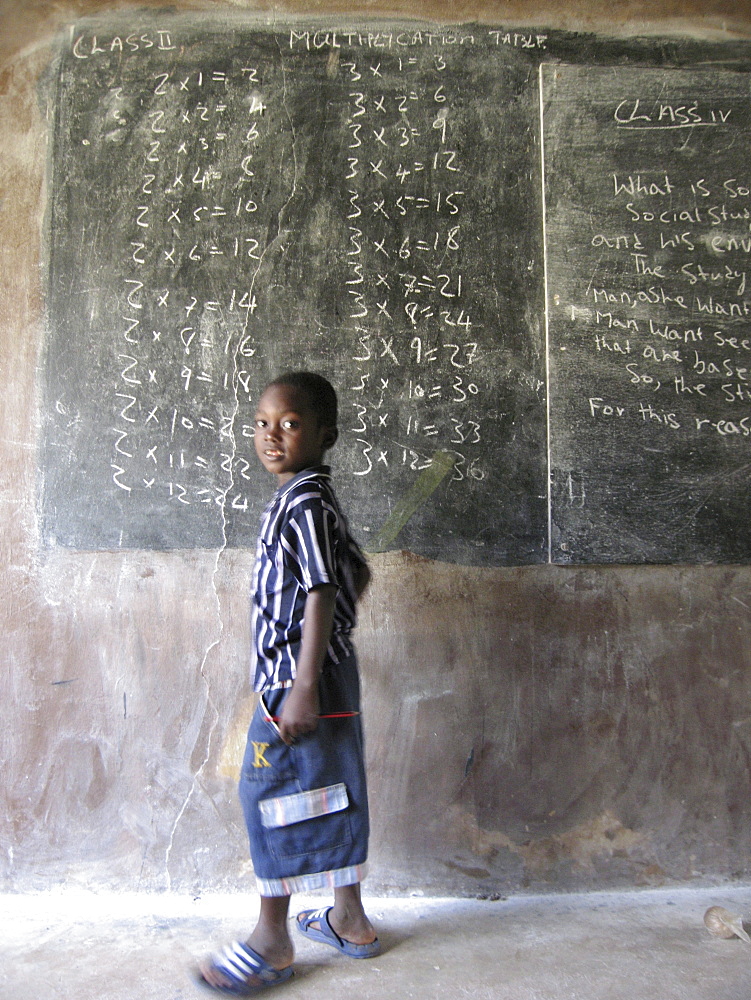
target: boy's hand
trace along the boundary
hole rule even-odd
[[[315,731],[318,725],[320,708],[317,683],[311,688],[297,682],[296,679],[283,706],[278,725],[281,738],[287,745],[292,745],[298,737]]]

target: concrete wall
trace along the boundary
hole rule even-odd
[[[421,891],[495,895],[521,889],[550,890],[745,880],[751,878],[751,569],[747,567],[465,569],[394,553],[374,558],[374,583],[362,611],[359,641],[365,686],[373,813],[371,891]],[[0,611],[2,615],[0,868],[5,890],[21,890],[61,884],[193,892],[254,887],[234,784],[252,702],[247,682],[248,631],[247,596],[252,557],[247,551],[94,553],[42,549],[36,519],[38,361],[43,331],[42,231],[48,132],[36,95],[55,33],[80,15],[128,7],[114,2],[5,0],[0,9],[0,427]],[[178,9],[377,14],[621,32],[680,32],[714,38],[751,37],[751,2],[737,2],[522,3],[260,4],[195,1]]]

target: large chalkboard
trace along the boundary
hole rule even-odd
[[[43,540],[81,548],[185,548],[253,545],[260,512],[274,485],[255,462],[251,424],[259,389],[285,368],[313,368],[331,377],[341,396],[340,440],[329,458],[353,528],[369,551],[403,547],[429,557],[474,564],[747,559],[751,550],[742,512],[748,442],[737,407],[713,410],[688,389],[670,406],[655,393],[645,414],[630,379],[673,368],[694,380],[687,343],[681,362],[643,357],[644,347],[679,348],[649,331],[649,322],[677,325],[669,307],[641,308],[659,261],[669,252],[675,267],[659,282],[670,297],[692,284],[683,264],[713,260],[709,227],[700,229],[706,258],[649,244],[635,278],[627,273],[635,258],[619,236],[651,241],[659,229],[642,216],[650,204],[664,210],[688,184],[736,182],[741,203],[749,131],[742,99],[748,76],[716,65],[743,67],[744,49],[659,41],[614,41],[471,25],[446,29],[423,25],[317,27],[168,17],[135,23],[89,20],[73,27],[61,46],[54,97],[49,222],[48,330],[45,345],[40,507]],[[662,86],[676,115],[715,111],[720,121],[638,135],[617,119],[659,101]],[[742,346],[699,350],[704,365],[744,356],[743,319],[711,324]],[[594,289],[639,299],[628,316],[593,300]],[[739,273],[746,253],[738,222],[721,252]],[[740,272],[736,283],[705,290],[729,305],[745,301]],[[674,178],[670,192],[641,197],[640,184],[660,184],[658,170]],[[615,357],[614,328],[633,353]],[[630,204],[641,224],[624,228]],[[709,154],[719,140],[722,168]],[[667,418],[681,408],[681,431]],[[694,68],[711,57],[712,71]]]
[[[301,26],[265,30],[238,23],[223,26],[167,19],[148,27],[90,24],[74,28],[62,52],[55,105],[42,532],[50,543],[81,547],[185,547],[254,544],[259,513],[274,485],[257,465],[250,432],[259,390],[270,377],[288,368],[314,368],[331,377],[341,396],[341,438],[330,458],[355,531],[369,549],[405,547],[429,556],[472,562],[537,562],[547,558],[542,259],[537,71],[535,65],[486,29],[439,32],[410,27],[374,31],[310,31]]]

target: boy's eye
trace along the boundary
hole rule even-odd
[[[262,429],[266,426],[266,422],[264,420],[260,419],[256,419],[255,421],[255,425],[256,429]]]
[[[297,428],[299,426],[298,421],[290,419],[286,419],[288,420],[283,421],[283,427],[288,430],[292,430]]]

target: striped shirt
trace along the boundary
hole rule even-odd
[[[257,547],[252,610],[252,629],[255,659],[253,682],[254,691],[262,691],[290,686],[295,678],[302,637],[305,603],[310,589],[323,584],[334,584],[337,588],[333,626],[326,657],[336,664],[353,653],[351,634],[356,622],[356,601],[355,572],[365,561],[361,551],[350,535],[331,485],[328,466],[304,469],[278,490],[263,514]]]

